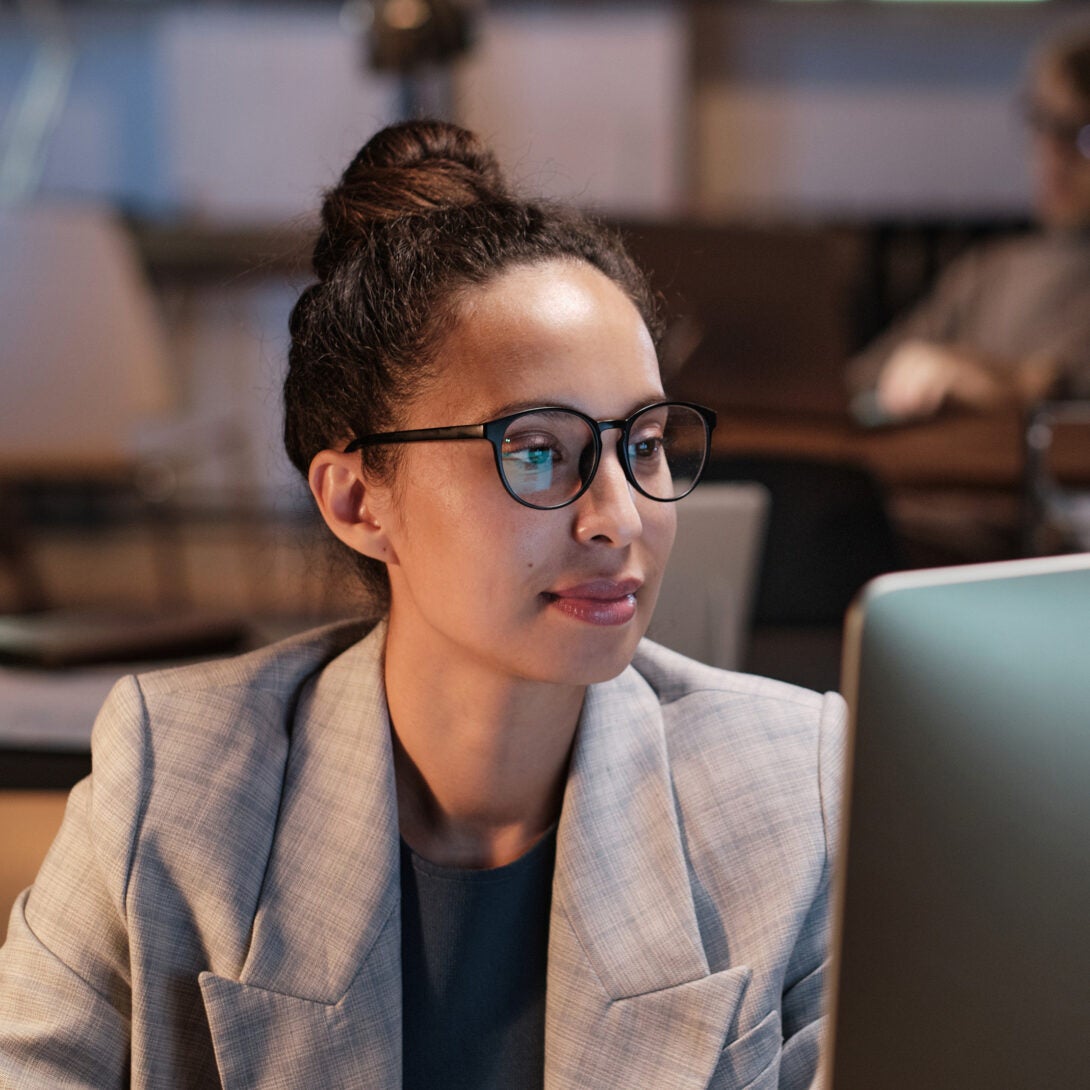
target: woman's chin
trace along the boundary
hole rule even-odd
[[[611,680],[623,672],[631,662],[646,626],[634,622],[622,632],[614,630],[610,633],[611,638],[577,639],[571,638],[558,648],[547,664],[539,657],[538,666],[544,666],[549,679],[561,684],[586,686]],[[599,629],[595,635],[604,637],[605,633]]]

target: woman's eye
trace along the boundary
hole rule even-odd
[[[629,446],[629,457],[633,459],[646,460],[657,457],[663,452],[663,442],[661,436],[651,436],[632,441]]]
[[[561,448],[561,442],[554,436],[536,433],[522,436],[505,436],[504,441],[505,452],[524,455],[528,454],[539,455],[537,454],[559,453]]]
[[[562,448],[554,438],[538,436],[505,438],[503,456],[505,461],[509,460],[520,462],[528,467],[540,467],[555,464],[562,460]]]

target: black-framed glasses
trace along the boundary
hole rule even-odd
[[[356,437],[343,449],[346,454],[369,446],[415,442],[484,439],[491,443],[499,476],[507,492],[519,503],[540,510],[561,508],[577,500],[590,487],[599,466],[605,431],[620,430],[616,450],[627,481],[642,495],[664,503],[682,499],[697,485],[706,464],[717,415],[709,408],[685,402],[663,401],[642,408],[625,419],[597,421],[583,413],[567,407],[535,407],[479,424],[395,431]]]
[[[1032,133],[1048,138],[1090,160],[1090,116],[1079,119],[1057,113],[1028,98],[1022,104],[1022,113],[1026,124]]]

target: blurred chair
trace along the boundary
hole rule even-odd
[[[648,632],[650,638],[691,657],[720,668],[739,669],[744,659],[762,550],[769,501],[766,489],[757,483],[705,483],[677,504],[678,530],[673,552],[665,573],[656,610]]]
[[[713,457],[705,472],[705,481],[753,481],[766,487],[770,499],[762,563],[753,606],[755,626],[840,625],[853,596],[872,577],[902,567],[898,541],[888,517],[880,485],[869,470],[853,463],[784,456],[731,454]]]
[[[0,943],[4,938],[12,905],[20,892],[32,883],[48,849],[61,823],[68,794],[62,791],[30,791],[0,790],[0,855]]]
[[[1071,551],[1090,551],[1090,491],[1085,486],[1085,479],[1090,468],[1090,447],[1086,444],[1090,431],[1090,399],[1073,399],[1064,401],[1044,401],[1033,406],[1027,416],[1024,438],[1024,529],[1023,552],[1029,556]],[[1061,480],[1062,473],[1052,463],[1058,434],[1070,430],[1081,439],[1076,449],[1079,476],[1083,479],[1083,487],[1071,487]]]
[[[842,624],[845,611],[860,586],[875,575],[901,567],[898,543],[888,518],[879,485],[867,470],[855,464],[794,457],[736,454],[714,456],[705,472],[705,485],[711,481],[744,481],[758,483],[768,490],[769,508],[752,609],[751,634],[743,669],[821,691],[838,688],[840,673]]]

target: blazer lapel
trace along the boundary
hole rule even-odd
[[[589,689],[575,745],[559,831],[550,938],[546,1036],[546,1088],[550,1090],[636,1086],[705,1087],[711,1078],[749,980],[749,969],[731,969],[711,975],[701,942],[669,772],[661,712],[656,694],[631,668],[615,680]]]
[[[400,922],[396,799],[382,671],[383,626],[328,665],[303,692],[294,722],[280,814],[247,956],[237,980],[206,971],[199,979],[221,1079],[226,1089],[351,1085],[397,1090],[401,1077]],[[709,974],[695,912],[670,778],[659,701],[645,681],[631,668],[618,679],[589,689],[577,737],[559,830],[550,937],[546,1026],[546,1090],[613,1090],[618,1086],[669,1086],[678,1090],[708,1086],[749,981],[748,968]]]
[[[389,727],[382,676],[383,625],[367,637],[334,660],[304,689],[296,712],[277,828],[254,924],[250,949],[237,981],[206,971],[199,979],[224,1087],[365,1085],[398,1088],[401,1068],[400,935],[397,814]]]

